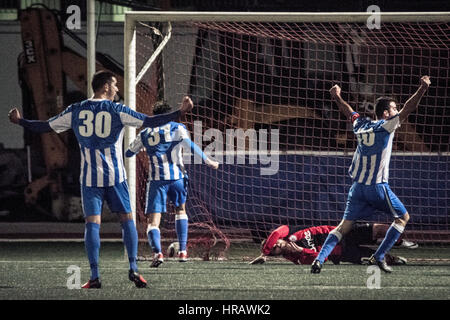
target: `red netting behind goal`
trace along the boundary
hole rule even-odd
[[[151,114],[151,103],[163,97],[176,108],[186,93],[193,99],[196,108],[184,121],[191,133],[192,139],[221,163],[218,172],[194,162],[186,165],[190,179],[187,209],[190,221],[189,245],[200,244],[207,248],[219,241],[225,247],[237,240],[260,240],[279,224],[289,224],[291,230],[322,224],[336,225],[342,217],[351,180],[347,173],[356,143],[350,124],[331,101],[328,91],[334,83],[341,85],[344,99],[363,116],[371,117],[375,100],[380,96],[392,96],[402,105],[417,89],[421,75],[430,75],[432,84],[418,107],[396,133],[390,167],[390,185],[412,215],[405,236],[421,243],[443,243],[449,240],[450,192],[450,82],[450,25],[446,23],[383,23],[380,29],[369,30],[364,24],[336,23],[198,23],[172,23],[171,38],[161,54],[141,81],[147,89],[138,89],[138,110]],[[167,23],[155,24],[138,24],[137,47],[137,71],[143,66],[167,32]],[[138,163],[138,224],[142,224],[148,161],[142,154]],[[168,213],[162,223],[163,238],[175,239],[173,217]],[[376,221],[391,223],[391,217],[379,214]],[[239,145],[239,130],[245,135],[247,142]],[[150,98],[141,99],[144,91],[151,92]],[[146,240],[145,227],[141,227],[141,237]],[[158,35],[150,25],[163,33]],[[149,255],[150,249],[146,246],[143,250]]]

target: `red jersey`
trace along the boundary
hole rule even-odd
[[[292,250],[288,253],[282,255],[284,258],[296,264],[311,264],[318,255],[324,242],[328,235],[335,227],[324,225],[300,230],[289,236],[289,227],[284,225],[279,227],[270,234],[263,249],[263,253],[268,255],[278,239],[283,239],[294,243],[302,249]],[[336,263],[339,261],[342,253],[342,247],[339,243],[334,249],[329,256],[330,260]]]

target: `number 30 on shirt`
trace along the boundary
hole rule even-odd
[[[105,138],[109,136],[111,132],[111,118],[112,120],[111,114],[105,111],[102,111],[96,114],[89,110],[82,110],[79,114],[79,119],[82,120],[82,125],[79,126],[79,132],[81,136],[86,137],[91,137],[95,132],[95,135],[101,138]]]
[[[374,145],[375,141],[375,132],[374,134],[373,130],[368,130],[368,131],[360,133],[357,133],[356,135],[359,144],[363,144],[370,147],[370,146]]]

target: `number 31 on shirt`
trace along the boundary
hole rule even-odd
[[[148,140],[147,140],[149,145],[152,146],[157,145],[161,140],[160,134],[160,130],[163,130],[165,143],[166,142],[170,142],[172,141],[170,133],[171,125],[167,124],[162,127],[157,127],[150,129],[151,131]]]

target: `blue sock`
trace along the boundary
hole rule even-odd
[[[130,269],[137,272],[138,271],[137,262],[138,240],[138,236],[137,232],[136,227],[133,220],[129,220],[121,223],[122,229],[123,241],[125,245],[127,251],[129,263],[130,265]]]
[[[147,230],[148,241],[152,249],[153,253],[161,253],[161,242],[160,229],[157,227],[149,227]]]
[[[404,230],[404,227],[401,225],[393,223],[389,228],[386,233],[385,237],[379,246],[374,254],[375,260],[380,261],[384,259],[386,253],[390,251],[390,250],[394,245],[397,241]]]
[[[180,215],[176,215],[175,218],[176,219],[175,224],[175,228],[178,239],[179,245],[179,251],[186,251],[188,234],[188,218],[186,214],[182,214]]]
[[[85,234],[84,238],[85,242],[85,247],[88,258],[90,265],[91,275],[90,279],[93,280],[99,277],[98,263],[99,259],[100,241],[100,225],[92,222],[85,223]]]
[[[342,237],[342,235],[338,232],[333,230],[333,231],[329,233],[316,259],[322,264],[323,264],[326,258],[328,257],[335,247],[339,242]]]

